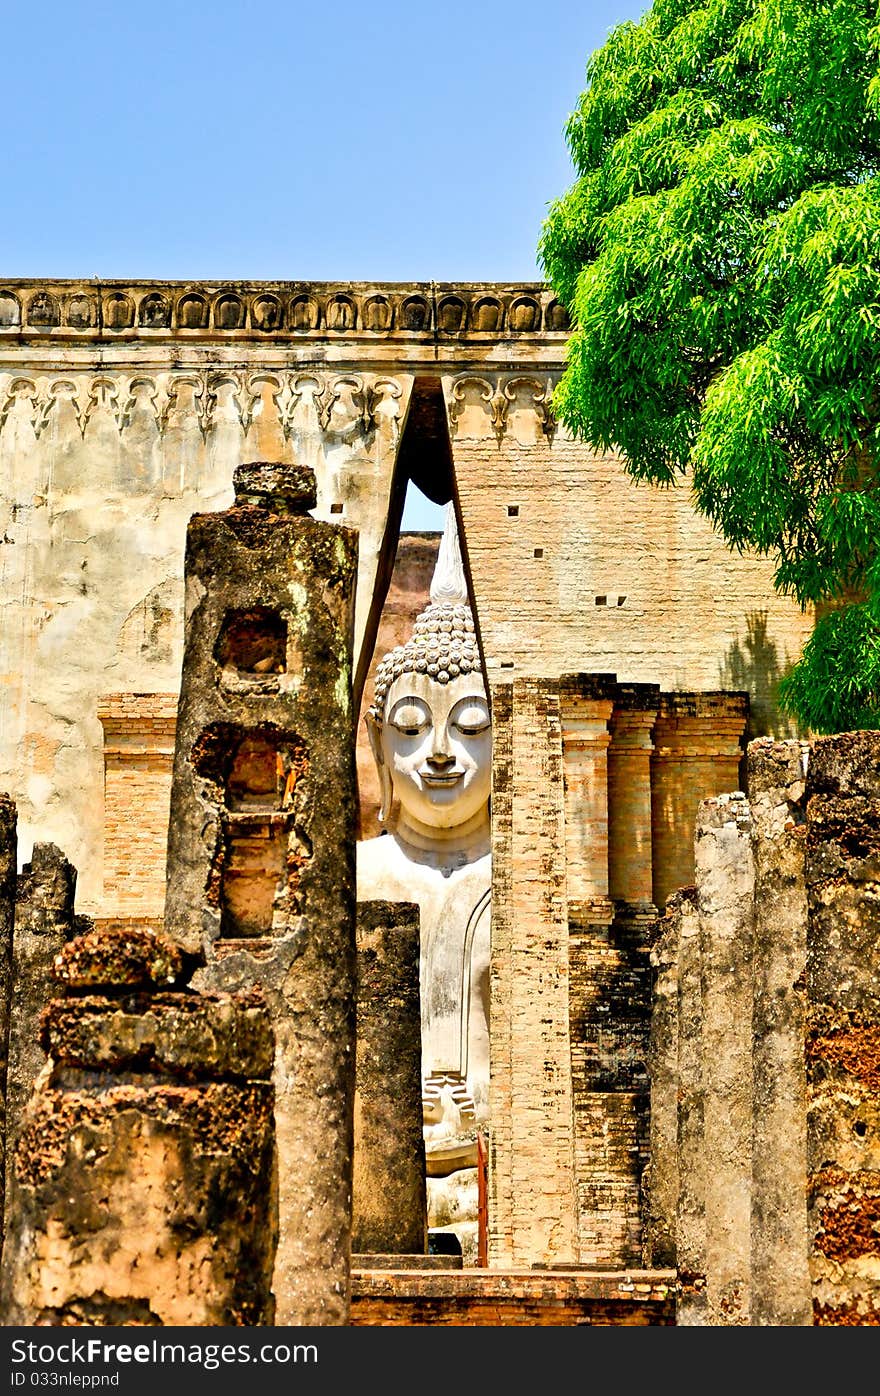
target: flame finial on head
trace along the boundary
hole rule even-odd
[[[473,618],[469,603],[453,503],[446,505],[444,528],[430,590],[431,603],[416,619],[410,640],[385,655],[376,670],[373,702],[369,712],[377,723],[383,722],[386,695],[393,681],[404,673],[424,673],[443,685],[464,672],[482,671]]]
[[[449,502],[445,507],[444,529],[439,548],[430,590],[430,602],[437,605],[469,606],[466,582],[453,503]]]

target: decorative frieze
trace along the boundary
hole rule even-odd
[[[549,289],[539,284],[525,286],[469,285],[458,287],[445,283],[392,284],[289,282],[241,283],[226,286],[197,283],[36,281],[12,280],[0,286],[0,337],[96,339],[249,339],[353,336],[357,338],[472,338],[484,340],[512,337],[565,336],[570,329],[567,312]]]
[[[217,424],[232,422],[246,433],[259,416],[275,417],[285,438],[291,439],[303,425],[303,414],[313,413],[313,420],[330,439],[343,439],[358,431],[367,435],[385,428],[397,433],[403,390],[400,381],[387,376],[309,372],[254,372],[223,370],[192,370],[153,374],[73,374],[69,377],[0,375],[0,433],[26,423],[38,440],[45,432],[64,403],[72,410],[80,434],[84,439],[90,423],[99,413],[115,425],[120,435],[147,419],[161,435],[178,416],[192,417],[204,439]]]

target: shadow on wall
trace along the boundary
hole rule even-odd
[[[726,690],[748,691],[750,698],[749,722],[746,737],[747,742],[759,736],[788,737],[797,735],[796,724],[779,712],[777,686],[792,662],[786,654],[781,668],[776,644],[768,635],[768,617],[766,611],[753,611],[746,615],[746,635],[743,643],[738,637],[729,648],[719,669],[720,687]]]

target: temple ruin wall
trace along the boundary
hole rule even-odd
[[[691,509],[687,489],[659,490],[632,484],[618,459],[573,442],[553,421],[548,398],[564,366],[567,324],[546,286],[118,283],[12,281],[0,286],[0,785],[18,800],[20,858],[36,839],[56,842],[79,869],[79,908],[91,914],[117,914],[153,858],[152,889],[160,878],[174,708],[181,662],[183,542],[189,515],[229,504],[233,467],[247,459],[299,460],[317,471],[317,517],[355,526],[360,535],[356,647],[373,634],[396,540],[403,481],[394,475],[407,426],[411,459],[421,451],[415,414],[408,416],[415,388],[442,393],[478,621],[490,680],[596,670],[674,690],[749,690],[755,730],[781,731],[773,703],[774,682],[799,652],[812,620],[773,593],[767,562],[731,555]],[[151,893],[128,898],[129,913],[148,914]]]

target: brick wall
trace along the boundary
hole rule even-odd
[[[570,1263],[620,1267],[641,1261],[643,1237],[642,1175],[648,1160],[648,1081],[646,1065],[650,1014],[648,932],[656,910],[645,895],[650,885],[693,870],[693,822],[700,799],[713,794],[737,771],[747,713],[746,695],[667,694],[615,683],[614,676],[569,674],[554,678],[523,677],[493,685],[493,896],[490,1142],[490,1261],[495,1264]],[[608,896],[613,851],[619,885],[637,896],[633,901]],[[633,739],[608,782],[609,755],[628,732]],[[628,818],[640,845],[632,858],[620,856]],[[658,729],[664,744],[659,761],[652,754]],[[662,825],[650,816],[655,808],[663,811]]]
[[[454,1326],[667,1326],[675,1323],[675,1272],[641,1271],[596,1274],[548,1270],[432,1272],[353,1270],[351,1322],[353,1326],[441,1325]]]
[[[99,704],[98,715],[104,731],[104,861],[103,906],[117,917],[162,917],[165,898],[165,865],[177,705],[177,695],[168,693],[119,693],[106,695]]]

